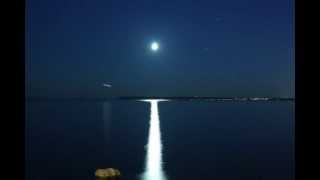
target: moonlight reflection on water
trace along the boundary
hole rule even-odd
[[[158,107],[158,102],[163,100],[145,100],[143,101],[150,102],[151,106],[150,111],[151,111],[150,116],[150,121],[149,134],[147,148],[146,161],[146,165],[145,170],[142,176],[141,180],[167,180],[166,176],[163,170],[162,161],[162,145],[161,138],[160,125]]]

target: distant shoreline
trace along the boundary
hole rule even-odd
[[[37,97],[26,97],[25,101],[26,100],[87,100],[91,101],[114,100],[134,100],[153,99],[158,99],[179,100],[201,100],[222,101],[295,101],[295,98],[290,98],[270,97],[195,97],[197,96],[191,97],[170,97],[142,96],[121,96],[123,97],[118,97],[98,98],[57,98]]]

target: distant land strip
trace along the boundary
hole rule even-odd
[[[169,97],[149,96],[120,96],[118,97],[114,97],[98,98],[78,97],[65,98],[47,97],[26,97],[26,100],[87,100],[92,101],[113,100],[131,100],[152,99],[159,99],[178,100],[201,100],[222,101],[293,101],[296,99],[294,98],[271,97],[202,97],[198,96],[174,97]]]

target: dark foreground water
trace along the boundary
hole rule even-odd
[[[121,171],[123,180],[195,180],[199,179],[236,180],[294,180],[294,102],[290,101],[272,102],[220,102],[198,101],[170,101],[150,102],[121,100],[108,102],[96,101],[52,101],[26,102],[26,180],[95,180],[94,173],[97,168],[115,167]]]

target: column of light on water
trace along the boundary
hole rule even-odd
[[[151,105],[149,134],[147,147],[146,164],[145,171],[142,178],[144,180],[166,180],[165,174],[164,174],[162,166],[162,145],[161,140],[160,125],[158,107],[158,101],[160,100],[147,100],[149,101]]]

